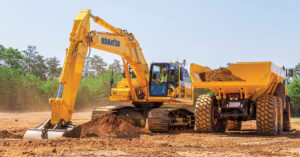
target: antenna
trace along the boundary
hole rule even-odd
[[[183,62],[181,64],[182,67],[185,67],[186,63],[186,59],[183,59]]]
[[[181,66],[180,62],[178,60],[178,56],[175,62],[176,63],[180,65]]]

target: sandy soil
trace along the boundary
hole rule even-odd
[[[224,134],[214,134],[216,133],[204,134],[196,133],[192,131],[181,133],[166,133],[142,134],[138,136],[128,138],[106,137],[92,137],[76,139],[77,138],[63,138],[51,140],[28,140],[22,139],[22,135],[28,128],[33,127],[47,120],[50,116],[50,112],[30,112],[26,113],[0,113],[0,156],[223,156],[300,156],[300,123],[299,119],[293,119],[292,128],[293,130],[276,137],[258,136],[255,130],[255,121],[244,122],[242,127],[243,131],[239,132],[231,132]],[[73,120],[75,124],[80,124],[90,120],[91,112],[74,113]],[[9,135],[5,137],[1,136],[1,132]]]
[[[201,79],[204,81],[210,82],[219,81],[245,81],[243,80],[237,76],[233,75],[231,71],[225,68],[218,68],[220,69],[216,69],[208,72],[202,73],[199,74]]]

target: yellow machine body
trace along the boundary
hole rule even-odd
[[[111,91],[110,101],[117,101],[140,102],[162,102],[180,104],[193,104],[193,88],[191,84],[187,82],[179,81],[179,86],[172,90],[168,90],[167,96],[161,97],[154,97],[149,95],[149,68],[138,42],[132,34],[119,28],[114,27],[98,17],[91,15],[90,10],[83,10],[75,17],[73,28],[70,34],[70,43],[69,47],[66,51],[66,56],[61,74],[59,80],[60,88],[57,97],[49,99],[49,102],[52,106],[52,112],[50,124],[55,125],[61,121],[62,121],[63,126],[65,122],[70,122],[74,111],[74,106],[76,98],[84,64],[87,54],[89,48],[93,48],[115,54],[121,56],[122,60],[125,77],[117,84],[117,88],[112,88]],[[90,17],[98,24],[109,30],[110,32],[104,32],[90,31]],[[137,78],[131,78],[129,71],[128,64],[132,69]],[[168,63],[172,65],[177,63]]]
[[[192,105],[193,103],[193,88],[191,84],[191,83],[184,82],[180,80],[180,75],[178,76],[179,84],[177,88],[175,88],[172,92],[169,88],[166,97],[154,96],[150,96],[148,90],[150,89],[146,89],[148,94],[144,99],[136,99],[133,101],[137,102],[163,102],[168,103],[170,102],[175,103]],[[130,89],[127,78],[123,78],[119,83],[118,81],[117,87],[111,89],[111,96],[108,98],[112,101],[132,101],[131,96]],[[138,83],[137,79],[133,78],[132,77],[130,81],[133,87],[137,87]],[[171,64],[175,64],[179,66],[177,63],[169,63]],[[183,92],[182,88],[183,89],[185,90]]]
[[[240,63],[233,64],[225,68],[231,70],[232,74],[239,77],[245,81],[230,81],[228,82],[224,81],[208,82],[202,81],[199,75],[201,73],[210,71],[212,70],[203,66],[192,63],[190,67],[191,78],[192,80],[192,84],[194,88],[207,88],[216,93],[219,98],[226,99],[226,93],[240,93],[241,98],[244,94],[244,99],[249,99],[256,100],[260,97],[264,95],[273,95],[274,92],[277,85],[283,81],[285,76],[284,77],[285,71],[280,67],[271,62],[238,62]]]

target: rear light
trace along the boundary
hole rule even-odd
[[[238,94],[229,94],[228,96],[229,100],[239,100],[239,96],[241,95]]]

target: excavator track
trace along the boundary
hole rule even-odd
[[[117,110],[119,110],[123,108],[130,108],[130,106],[105,106],[101,107],[98,107],[93,110],[91,119],[94,120],[105,115],[110,114]]]
[[[146,128],[153,132],[167,132],[177,130],[193,129],[195,122],[193,113],[183,108],[156,108],[158,109],[153,109],[149,111],[147,120],[147,124]]]
[[[96,107],[92,113],[92,120],[94,120],[100,117],[104,116],[108,114],[114,114],[132,124],[139,127],[144,127],[146,123],[146,119],[148,111],[143,109],[130,106],[106,106],[102,107]]]
[[[153,132],[168,132],[169,130],[169,116],[170,109],[156,108],[158,109],[153,109],[149,111],[147,120],[146,125],[146,129],[148,129]]]
[[[193,129],[195,121],[194,118],[194,114],[186,109],[182,108],[171,108],[173,107],[165,108],[145,109],[128,106],[105,106],[103,107],[98,107],[93,111],[92,116],[92,120],[93,120],[108,114],[115,114],[119,117],[124,119],[135,126],[144,127],[152,132],[168,132],[174,130],[178,130]]]

